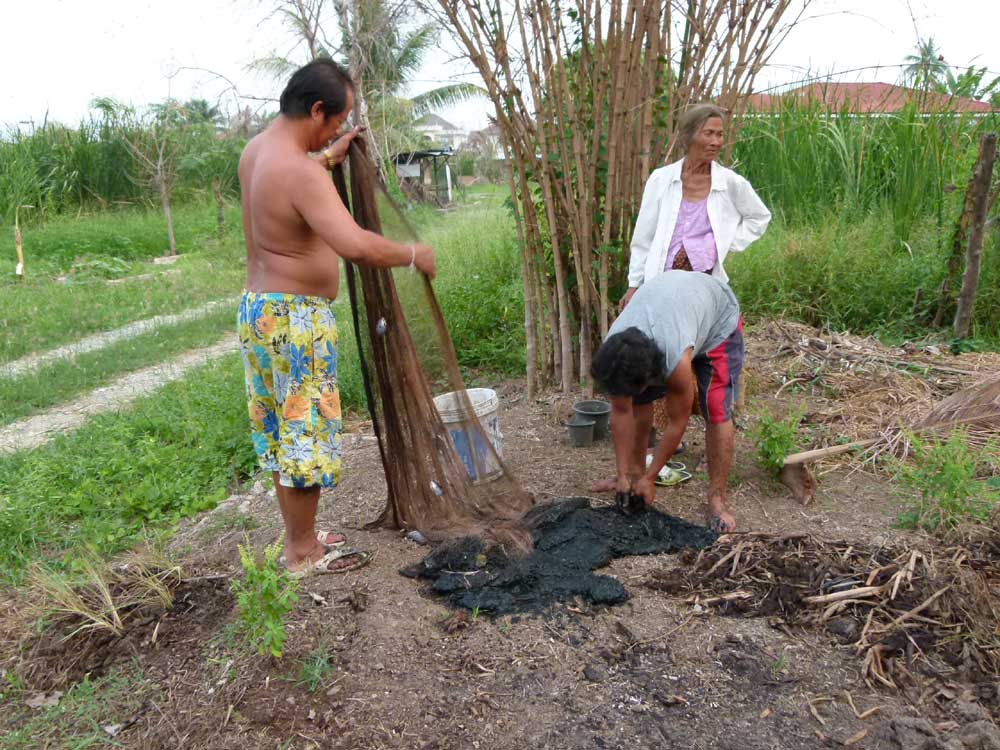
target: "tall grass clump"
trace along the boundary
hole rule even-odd
[[[896,239],[909,243],[919,219],[929,216],[948,223],[960,196],[950,198],[945,186],[966,184],[975,159],[979,135],[997,129],[1000,119],[996,114],[985,116],[953,112],[921,113],[917,101],[908,102],[899,113],[853,115],[848,109],[834,110],[817,101],[787,96],[775,111],[749,113],[742,121],[733,152],[734,165],[751,183],[776,214],[794,224],[822,220],[832,211],[858,217],[873,211],[889,210]]]
[[[108,98],[94,101],[92,113],[75,127],[49,122],[30,128],[14,127],[0,134],[0,223],[11,224],[17,206],[30,205],[34,209],[26,215],[28,221],[36,223],[61,214],[77,214],[82,211],[154,204],[157,200],[141,182],[142,170],[129,143],[138,143],[163,130],[165,116],[169,121],[167,131],[177,151],[178,178],[173,198],[182,203],[197,197],[209,195],[215,180],[230,195],[236,188],[236,167],[243,139],[229,136],[220,139],[214,124],[195,115],[177,103],[168,101],[141,114]]]

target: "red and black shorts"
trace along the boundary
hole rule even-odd
[[[692,362],[697,381],[700,407],[708,422],[714,424],[720,424],[732,420],[732,408],[737,392],[745,355],[742,320],[740,319],[734,332],[722,343],[708,352],[695,356]],[[650,386],[633,398],[633,404],[638,406],[651,403],[665,396],[667,392],[666,386]]]

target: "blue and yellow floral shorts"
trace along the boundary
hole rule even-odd
[[[329,487],[338,484],[341,468],[341,407],[337,376],[338,336],[333,301],[318,297],[277,293],[244,292],[238,315],[238,332],[245,369],[247,397],[253,442],[260,465],[264,470],[279,472],[280,485],[301,488],[318,486]]]

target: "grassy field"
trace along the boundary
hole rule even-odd
[[[233,333],[235,314],[229,307],[224,307],[203,318],[157,329],[133,338],[117,342],[105,348],[77,355],[72,360],[59,360],[17,378],[0,378],[0,425],[24,418],[44,409],[60,404],[88,391],[111,382],[122,374],[163,362],[188,350],[207,346],[219,341],[224,335]]]
[[[103,555],[127,548],[146,536],[168,530],[180,517],[210,508],[255,470],[255,461],[248,433],[241,358],[232,354],[136,402],[130,410],[94,417],[81,431],[58,438],[45,447],[8,456],[0,464],[0,569],[6,577],[19,578],[28,562],[41,559],[72,567],[74,552],[85,548]],[[516,373],[523,367],[523,331],[515,230],[498,191],[486,190],[474,195],[475,203],[447,213],[422,209],[412,212],[420,238],[437,248],[439,273],[435,286],[463,363],[471,376],[486,380]],[[103,296],[123,294],[119,287],[101,284],[53,285],[44,305],[47,325],[31,317],[16,317],[4,332],[9,350],[26,351],[16,347],[27,331],[53,345],[159,312],[178,312],[176,301],[188,300],[182,309],[232,289],[221,287],[242,282],[242,253],[229,241],[191,247],[176,275],[138,281],[114,305]],[[64,402],[112,377],[217,339],[233,326],[233,313],[221,309],[200,320],[172,326],[77,357],[74,363],[53,364],[18,380],[0,381],[0,422],[8,422],[36,410]],[[365,410],[346,290],[337,303],[341,337],[340,384],[345,409],[356,412]],[[80,322],[79,296],[100,301],[98,313]]]
[[[18,284],[12,273],[0,277],[0,292],[4,313],[0,320],[0,363],[10,360],[156,315],[177,313],[222,297],[237,295],[243,286],[245,264],[238,210],[231,210],[226,238],[221,244],[214,236],[214,207],[187,206],[176,212],[179,260],[172,266],[155,266],[148,261],[163,253],[163,216],[153,211],[141,213],[131,211],[76,219],[60,218],[26,235],[26,281]],[[5,234],[0,246],[0,258],[14,258],[13,244]],[[157,274],[154,279],[126,280],[149,273]],[[107,284],[108,279],[124,279],[121,283]]]

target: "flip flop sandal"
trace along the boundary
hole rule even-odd
[[[304,566],[296,571],[289,571],[289,575],[294,579],[300,579],[308,576],[317,575],[346,573],[367,566],[374,558],[374,554],[354,548],[341,547],[327,552],[324,556],[310,565]],[[329,567],[331,563],[346,558],[354,558],[352,563],[334,568]]]
[[[683,463],[678,461],[668,461],[660,472],[661,476],[668,468],[676,471],[685,471],[687,466]],[[647,455],[646,460],[646,465],[647,469],[651,465],[653,458],[651,455]]]
[[[318,531],[316,537],[317,541],[324,547],[325,553],[329,553],[330,551],[344,546],[347,542],[346,538],[337,542],[329,543],[323,541],[331,534],[338,533],[331,531]],[[283,555],[278,558],[278,563],[282,565],[286,564],[286,557]],[[283,538],[279,538],[276,542],[283,541]]]
[[[654,485],[668,487],[677,485],[689,480],[692,478],[692,474],[684,470],[676,470],[665,466],[654,482]]]
[[[334,548],[341,547],[347,544],[347,540],[345,535],[341,534],[339,535],[345,538],[338,541],[331,542],[325,541],[329,536],[338,534],[339,532],[319,530],[316,536],[318,542],[328,548]]]

